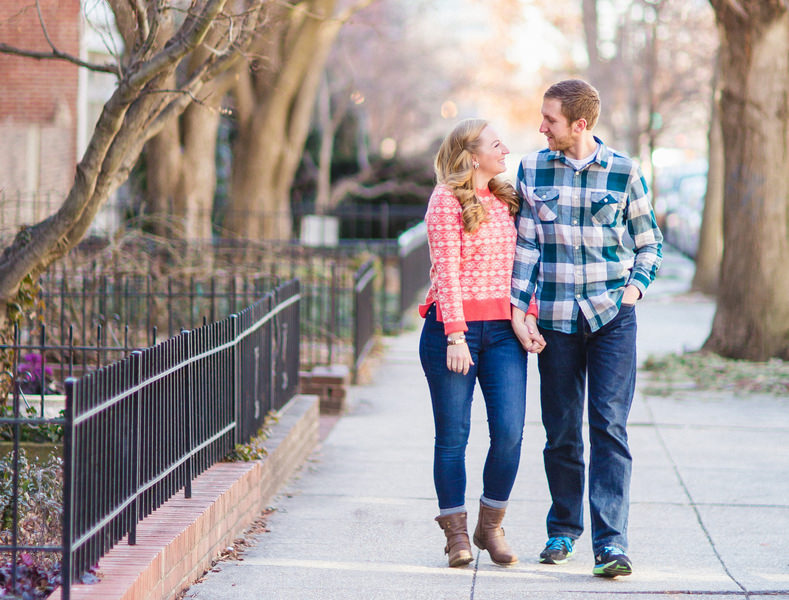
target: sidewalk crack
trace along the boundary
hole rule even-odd
[[[472,579],[470,592],[470,596],[469,600],[474,600],[475,592],[475,586],[479,567],[479,563],[481,552],[480,550],[477,550],[477,555],[476,560],[474,563],[474,571]]]
[[[751,593],[736,579],[727,566],[703,520],[701,513],[697,504],[692,496],[688,487],[680,472],[679,468],[671,453],[667,444],[662,434],[661,428],[658,424],[652,411],[649,401],[644,396],[643,400],[661,446],[669,461],[680,485],[685,494],[705,537],[727,576],[740,588],[747,598],[751,598]]]

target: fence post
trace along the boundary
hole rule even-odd
[[[269,347],[269,370],[268,377],[269,381],[268,400],[266,403],[266,414],[275,407],[278,394],[276,387],[277,361],[278,339],[277,333],[279,316],[275,316],[270,320],[268,329],[269,331],[268,341]],[[269,300],[267,309],[267,313],[272,311],[279,304],[280,294],[279,295],[280,287],[276,287],[269,296]]]
[[[332,364],[333,360],[333,337],[337,330],[337,321],[336,317],[337,309],[337,300],[338,292],[336,263],[332,262],[330,271],[331,275],[330,292],[330,303],[329,326],[327,331],[328,349],[328,364]]]
[[[239,314],[230,314],[231,333],[231,337],[233,344],[231,351],[231,397],[233,404],[236,425],[234,431],[234,447],[241,444],[242,424],[242,420],[240,394],[240,368],[239,357],[240,353],[238,337],[239,333]]]
[[[76,378],[68,377],[65,382],[66,400],[65,398],[63,433],[63,512],[62,535],[61,576],[61,600],[69,600],[72,568],[73,514],[73,444],[74,440],[73,421]]]
[[[132,417],[130,446],[131,458],[131,475],[134,494],[130,507],[131,515],[128,539],[128,545],[136,545],[136,534],[139,515],[139,491],[140,483],[141,436],[140,432],[142,419],[142,403],[140,399],[141,394],[139,390],[132,395]],[[131,353],[132,377],[132,384],[136,387],[142,381],[142,352],[138,350]]]
[[[190,362],[187,367],[185,387],[186,395],[186,404],[184,413],[185,445],[189,452],[184,464],[185,472],[184,494],[186,498],[191,498],[192,494],[192,487],[193,465],[191,450],[192,446],[192,435],[194,388],[194,364]],[[182,343],[180,360],[189,359],[194,355],[194,340],[193,342],[194,331],[182,330],[181,334],[182,338]]]

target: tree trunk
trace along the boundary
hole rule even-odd
[[[227,0],[205,0],[193,3],[174,34],[161,46],[154,39],[160,23],[162,5],[158,3],[150,21],[141,14],[134,43],[126,45],[135,49],[120,67],[118,85],[106,103],[75,173],[74,182],[58,211],[41,222],[23,229],[0,253],[0,303],[7,310],[0,310],[0,332],[8,325],[10,306],[14,303],[22,281],[28,278],[33,280],[54,261],[63,256],[82,239],[101,206],[125,179],[147,141],[160,132],[164,123],[178,117],[204,85],[232,66],[249,46],[257,21],[258,8],[254,7],[239,17],[244,23],[235,29],[234,45],[226,54],[211,54],[210,59],[172,90],[162,91],[158,84],[169,77],[192,51],[201,45],[224,9]],[[119,1],[111,2],[121,23],[123,8],[129,9],[129,4]],[[107,71],[107,66],[91,65],[94,70]],[[145,8],[144,3],[134,3],[137,12]],[[228,17],[235,23],[237,17]]]
[[[333,15],[336,0],[312,0],[303,8],[292,8],[282,25],[279,64],[272,62],[271,72],[259,77],[257,86],[248,80],[253,76],[249,71],[240,74],[236,92],[239,117],[239,136],[233,151],[234,158],[229,201],[223,225],[225,231],[236,237],[251,239],[289,239],[291,234],[290,190],[306,140],[319,83],[330,49],[341,27],[353,13],[370,4],[374,0],[360,0],[339,15]]]
[[[182,159],[180,145],[179,119],[174,119],[164,125],[161,132],[150,140],[145,147],[145,156],[147,191],[144,212],[145,221],[153,233],[164,238],[182,234],[176,234],[174,214],[174,205],[178,187],[179,176],[182,171]]]
[[[721,121],[725,151],[724,246],[720,283],[712,331],[703,348],[728,357],[762,361],[771,357],[789,358],[789,279],[786,275],[789,258],[789,181],[787,135],[789,115],[789,15],[783,3],[773,0],[752,0],[735,3],[723,0],[711,0],[721,29],[722,74]]]
[[[695,270],[692,286],[694,291],[712,295],[717,294],[723,248],[723,197],[724,175],[724,146],[719,105],[720,89],[718,83],[718,65],[713,87],[708,138],[708,169],[702,221],[698,246],[695,256]]]
[[[212,236],[212,213],[216,183],[216,145],[220,119],[218,107],[192,104],[183,114],[184,141],[184,158],[178,197],[181,203],[176,203],[176,214],[183,219],[183,232],[185,240],[205,242],[210,241]]]
[[[320,141],[318,157],[318,168],[315,205],[315,213],[320,215],[330,211],[331,187],[331,169],[334,146],[335,128],[334,120],[331,113],[331,93],[327,77],[324,72],[319,88],[317,99],[317,121],[320,134]]]

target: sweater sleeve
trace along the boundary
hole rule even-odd
[[[536,301],[536,294],[532,294],[529,304],[528,309],[526,312],[527,315],[532,315],[536,318],[539,318],[539,314],[538,305]]]
[[[428,242],[437,293],[437,300],[444,324],[445,334],[467,330],[463,307],[462,291],[460,281],[462,227],[461,205],[449,188],[439,185],[435,189],[430,199],[425,219],[427,228]]]

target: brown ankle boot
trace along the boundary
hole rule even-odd
[[[473,560],[467,529],[467,512],[461,512],[435,518],[441,528],[445,534],[447,542],[445,549],[450,567],[457,567],[465,565],[469,563]]]
[[[483,550],[488,550],[492,561],[502,566],[510,566],[518,563],[518,557],[512,550],[504,537],[504,531],[501,526],[506,510],[493,508],[480,503],[479,519],[474,533],[473,540],[476,546]]]

